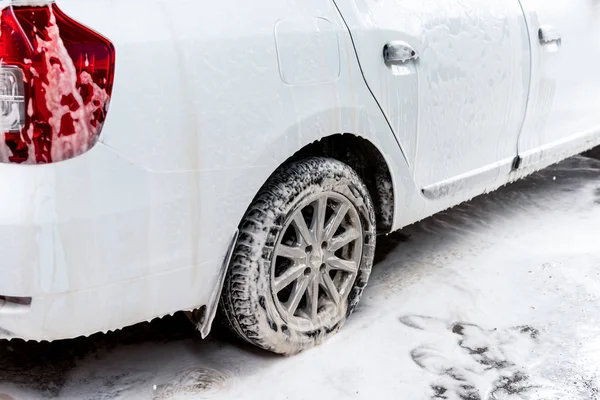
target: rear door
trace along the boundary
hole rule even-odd
[[[524,166],[537,163],[546,158],[552,158],[562,153],[569,154],[574,146],[583,145],[593,137],[595,132],[600,132],[600,0],[521,0],[526,11],[532,42],[533,67],[531,96],[527,121],[519,141],[519,152],[524,158]]]
[[[484,186],[508,173],[517,154],[517,141],[524,118],[530,78],[530,56],[528,32],[519,0],[335,0],[351,32],[366,81],[392,126],[413,173],[415,181],[429,198],[439,198],[470,188]],[[384,60],[384,48],[387,44],[389,61]]]

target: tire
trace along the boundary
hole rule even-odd
[[[225,280],[219,308],[221,318],[231,331],[244,340],[263,349],[279,354],[292,355],[321,343],[337,333],[358,304],[371,272],[376,241],[376,224],[373,204],[366,186],[350,167],[338,160],[326,158],[310,158],[284,166],[271,177],[256,196],[240,224],[240,233]],[[284,286],[290,276],[299,276],[287,286]],[[301,229],[303,219],[308,230]],[[351,239],[344,247],[337,247]],[[341,220],[339,227],[334,224]],[[328,224],[318,224],[319,220]]]

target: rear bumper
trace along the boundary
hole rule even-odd
[[[212,251],[201,252],[201,247],[212,245],[201,240],[199,201],[198,185],[191,185],[190,180],[199,179],[201,173],[161,174],[143,170],[100,143],[87,153],[74,159],[54,164],[29,166],[0,164],[0,264],[0,317],[0,338],[20,338],[32,340],[56,340],[110,330],[177,311],[207,304],[218,282],[219,274],[226,251],[226,237],[222,247],[213,244]],[[31,298],[31,304],[17,305],[4,301],[4,297]]]
[[[65,339],[118,329],[128,325],[166,315],[179,310],[190,308],[190,296],[172,296],[173,293],[197,293],[199,287],[204,287],[201,280],[189,280],[194,271],[184,270],[144,277],[139,279],[73,292],[45,295],[33,297],[30,305],[16,310],[8,305],[0,303],[0,339],[19,339],[39,341]],[[199,305],[209,301],[198,300]]]
[[[142,170],[127,162],[102,144],[97,144],[90,152],[71,160],[50,165],[30,166],[0,164],[0,226],[0,296],[35,297],[86,289],[140,276],[138,271],[132,271],[129,267],[125,271],[110,267],[116,264],[121,266],[128,256],[131,267],[141,264],[144,256],[131,254],[126,247],[141,247],[148,232],[138,232],[147,222],[148,215],[154,207],[144,196],[149,194],[148,177]]]

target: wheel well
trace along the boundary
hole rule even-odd
[[[394,195],[392,179],[387,163],[378,149],[368,140],[349,134],[336,134],[312,143],[304,147],[287,160],[284,164],[313,156],[321,156],[334,158],[347,164],[354,169],[366,185],[370,193],[374,203],[377,221],[377,227],[378,233],[387,233],[391,231],[394,214]]]
[[[600,160],[600,146],[597,146],[583,153],[582,152],[582,156],[595,159]]]

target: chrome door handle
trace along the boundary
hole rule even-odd
[[[386,63],[405,63],[409,61],[418,59],[419,55],[413,47],[407,43],[403,41],[391,41],[384,46],[383,51],[383,58]]]
[[[539,40],[542,45],[549,45],[554,44],[560,47],[562,43],[562,39],[560,34],[553,26],[549,25],[544,25],[540,27],[538,35],[539,35]]]

